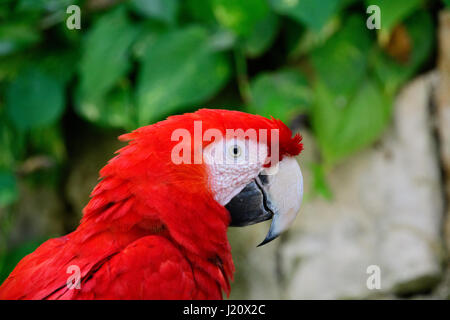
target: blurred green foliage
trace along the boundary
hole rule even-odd
[[[160,120],[171,114],[189,111],[205,105],[234,108],[267,116],[272,115],[290,124],[299,115],[307,115],[321,152],[322,163],[313,165],[318,191],[329,195],[324,179],[323,168],[327,168],[376,140],[389,122],[394,96],[402,84],[418,72],[423,65],[433,59],[436,8],[450,2],[418,0],[134,0],[127,1],[71,0],[0,0],[0,207],[4,208],[18,199],[17,173],[22,162],[35,154],[45,154],[59,164],[66,162],[63,129],[63,116],[76,114],[87,122],[101,127],[128,130]],[[366,27],[367,5],[377,4],[381,10],[381,30],[370,30]],[[66,10],[72,3],[81,7],[81,30],[68,30],[66,20],[71,16]],[[230,105],[224,93],[231,91],[238,97],[236,105]]]

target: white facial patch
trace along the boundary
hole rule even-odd
[[[268,155],[268,150],[267,145],[250,139],[231,138],[229,139],[221,139],[210,144],[203,150],[203,159],[208,168],[209,178],[209,184],[215,198],[220,204],[224,206],[247,185],[250,181],[256,177],[262,169]]]

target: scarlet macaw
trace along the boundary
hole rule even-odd
[[[273,239],[288,227],[299,211],[303,190],[301,171],[294,157],[302,151],[301,136],[297,134],[293,137],[290,129],[280,121],[235,111],[202,109],[194,113],[170,117],[164,121],[140,128],[118,139],[129,142],[100,172],[101,179],[91,194],[91,199],[84,209],[81,223],[75,231],[59,238],[49,240],[21,260],[0,288],[0,299],[222,299],[222,291],[229,295],[234,267],[226,231],[229,226],[245,226],[273,218],[265,243]],[[267,133],[268,138],[241,136],[227,137],[227,129],[253,130]],[[78,279],[70,287],[68,270],[79,270]],[[222,139],[204,136],[212,133],[224,135]],[[182,134],[188,134],[191,138],[179,141]],[[277,132],[277,139],[269,138],[272,131]],[[197,133],[202,137],[200,143],[193,138]],[[180,154],[184,160],[203,160],[178,162]],[[279,169],[272,174],[264,174],[275,168]]]

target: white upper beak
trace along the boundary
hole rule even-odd
[[[279,162],[278,169],[273,175],[269,176],[269,184],[264,188],[271,203],[270,207],[274,213],[269,231],[265,239],[260,245],[262,245],[274,239],[289,227],[296,217],[301,205],[303,194],[303,179],[299,164],[294,157],[287,157]]]

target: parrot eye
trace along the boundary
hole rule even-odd
[[[241,150],[240,146],[236,145],[234,145],[230,147],[229,151],[231,155],[235,158],[238,158],[241,154]]]

